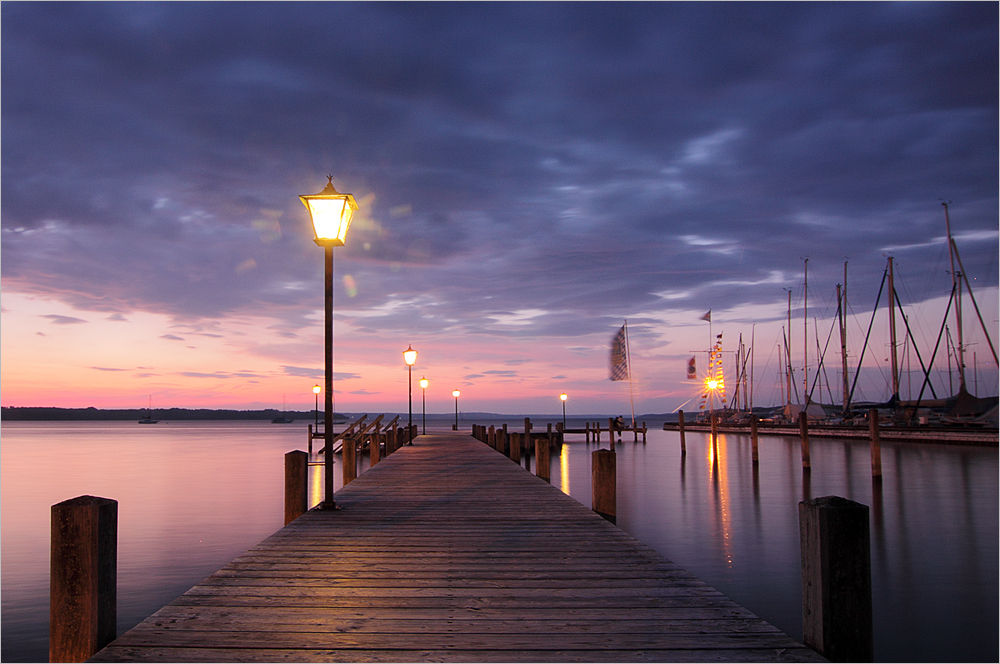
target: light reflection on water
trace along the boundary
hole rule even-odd
[[[802,473],[797,438],[761,438],[759,469],[753,470],[749,438],[722,434],[714,447],[703,434],[687,433],[687,454],[681,458],[677,433],[650,429],[647,443],[618,443],[618,525],[797,639],[801,638],[799,558],[797,504],[801,499],[834,494],[870,505],[876,658],[885,661],[997,661],[998,653],[998,449],[883,443],[883,483],[873,485],[866,442],[811,439],[812,472]],[[47,660],[49,508],[53,504],[85,493],[119,500],[119,634],[282,526],[284,452],[306,448],[305,425],[273,425],[268,422],[165,422],[150,426],[111,421],[107,423],[4,423],[1,454],[2,661],[43,661]],[[552,456],[551,483],[590,506],[590,454],[597,446],[580,441]],[[316,503],[322,494],[322,466],[313,466],[309,494]],[[340,464],[333,475],[339,489]],[[524,420],[509,418],[512,428]]]

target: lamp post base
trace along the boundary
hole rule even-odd
[[[323,501],[317,505],[314,509],[324,511],[338,511],[342,509],[339,505],[332,501]]]

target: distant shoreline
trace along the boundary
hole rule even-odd
[[[0,421],[120,421],[137,420],[147,417],[150,412],[146,409],[99,409],[94,407],[80,408],[34,407],[1,407],[0,412]],[[312,423],[315,418],[315,411],[282,411],[275,409],[254,410],[169,408],[152,410],[153,419],[166,421],[258,420],[269,420],[280,417]],[[561,414],[505,414],[481,412],[464,412],[459,415],[464,424],[478,420],[492,420],[529,417],[533,419],[561,420]],[[650,423],[677,420],[675,414],[648,414],[636,417],[638,422],[646,421]],[[569,420],[607,421],[608,415],[581,414],[568,416]],[[454,421],[454,413],[426,413],[427,420],[445,420]],[[335,420],[358,418],[360,413],[334,413]],[[414,421],[419,420],[420,414],[414,414]],[[396,414],[387,412],[386,416],[390,418]],[[369,411],[372,415],[377,415],[378,411]],[[407,413],[400,413],[404,419]]]

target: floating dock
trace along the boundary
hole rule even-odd
[[[825,661],[818,655],[677,566],[591,510],[466,433],[423,435],[378,463],[335,495],[340,511],[308,511],[98,652],[90,661],[250,662],[315,661],[338,662]]]

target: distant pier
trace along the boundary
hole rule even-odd
[[[571,662],[577,661],[823,661],[820,656],[681,569],[604,518],[464,432],[423,435],[388,456],[335,494],[340,511],[308,511],[98,652],[90,661],[351,661]]]

